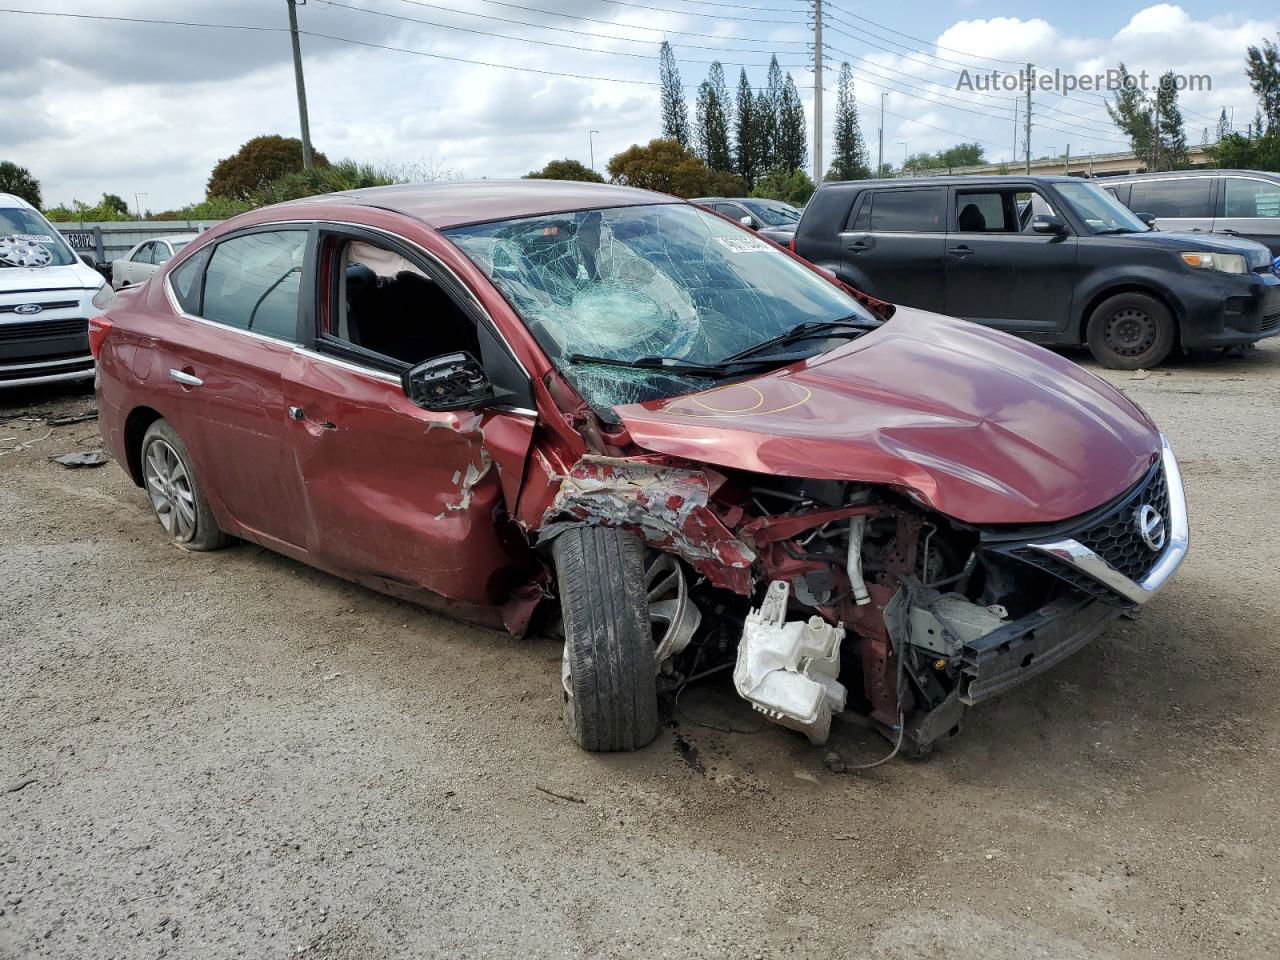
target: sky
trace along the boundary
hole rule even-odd
[[[346,157],[391,167],[412,178],[519,176],[556,158],[576,158],[603,171],[610,155],[660,134],[657,47],[666,38],[675,51],[691,108],[711,60],[722,61],[732,90],[744,65],[752,84],[762,85],[771,53],[794,76],[812,123],[811,0],[309,0],[298,9],[313,144],[332,160]],[[257,134],[299,132],[285,0],[10,0],[10,8],[60,16],[0,12],[0,156],[26,167],[41,181],[46,205],[114,193],[156,211],[201,200],[212,165]],[[1182,93],[1188,142],[1199,143],[1225,106],[1242,131],[1257,107],[1243,74],[1245,49],[1280,31],[1280,11],[1258,2],[1074,3],[915,0],[910,5],[824,0],[825,157],[829,160],[837,71],[842,59],[852,65],[863,131],[874,161],[883,92],[885,161],[977,139],[991,160],[1009,159],[1014,149],[1014,93],[956,90],[962,72],[1014,71],[1019,63],[1094,75],[1123,60],[1130,70],[1207,75],[1212,89]],[[1106,118],[1101,94],[1036,92],[1033,97],[1032,155],[1106,153],[1127,149],[1126,140]],[[143,22],[157,19],[258,28],[228,29]]]

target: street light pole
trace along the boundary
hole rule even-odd
[[[595,171],[594,158],[594,151],[593,136],[599,133],[599,130],[589,130],[589,142],[590,164],[592,170]]]
[[[881,177],[884,166],[883,159],[883,134],[884,130],[885,100],[887,94],[883,92],[880,95],[880,119],[878,139],[878,155],[876,175],[877,178]]]
[[[305,4],[305,0],[287,0],[288,13],[294,65],[295,80],[300,122],[303,163],[304,169],[311,169],[313,165],[312,151],[302,62],[296,12],[296,6],[299,1]]]
[[[135,192],[135,216],[137,220],[142,220],[140,201],[140,196],[147,196],[150,194],[145,192],[139,193]]]
[[[904,158],[902,170],[906,174],[906,164],[908,156],[908,141],[896,141],[897,144],[902,146]]]

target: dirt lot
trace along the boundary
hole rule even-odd
[[[560,649],[547,637],[517,642],[354,587],[251,546],[192,556],[165,545],[142,496],[115,464],[72,472],[46,458],[97,445],[93,421],[53,427],[42,419],[92,408],[92,393],[70,389],[0,393],[0,958],[285,957],[781,957],[1198,958],[1280,956],[1280,629],[1280,518],[1280,343],[1240,359],[1184,361],[1160,372],[1109,375],[1162,423],[1181,459],[1193,515],[1193,553],[1170,588],[1148,608],[1051,673],[975,711],[964,735],[926,763],[898,761],[861,775],[833,774],[803,738],[780,729],[729,735],[695,725],[695,718],[757,731],[759,722],[722,681],[684,692],[679,725],[638,755],[594,756],[578,751],[563,734],[554,687]],[[832,743],[851,762],[877,757],[885,743],[839,722]]]

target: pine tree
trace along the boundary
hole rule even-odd
[[[1181,169],[1187,165],[1187,143],[1183,125],[1183,118],[1179,105],[1175,74],[1169,70],[1160,79],[1154,99],[1155,108],[1159,118],[1157,134],[1159,142],[1159,166],[1164,169]]]
[[[695,131],[698,155],[712,171],[733,172],[734,166],[730,135],[732,105],[729,98],[722,65],[717,61],[710,66],[707,79],[699,86],[696,110]]]
[[[1253,46],[1247,47],[1246,75],[1260,105],[1260,112],[1257,134],[1262,134],[1280,126],[1280,49],[1273,41],[1265,40],[1261,48]],[[1266,126],[1262,128],[1263,120]]]
[[[768,171],[779,163],[779,141],[782,118],[784,91],[784,79],[776,55],[772,55],[768,69],[765,89],[758,94],[756,102],[758,118],[759,135],[762,151],[761,171]]]
[[[792,76],[787,73],[782,90],[779,113],[777,140],[777,164],[788,172],[800,170],[806,166],[808,156],[806,122],[805,112]]]
[[[1216,136],[1216,141],[1220,142],[1232,132],[1229,118],[1225,107],[1221,112],[1217,125]]]
[[[690,142],[690,133],[687,107],[680,75],[669,42],[663,40],[660,50],[660,74],[662,117],[662,134],[664,139],[675,140],[687,148]]]
[[[1148,169],[1154,169],[1155,159],[1154,149],[1155,137],[1152,112],[1146,96],[1136,80],[1127,70],[1123,62],[1118,65],[1122,80],[1113,102],[1105,105],[1111,119],[1125,134],[1136,157],[1142,160]]]
[[[751,190],[761,172],[761,150],[759,122],[756,112],[756,99],[744,67],[740,73],[734,122],[735,156],[735,171]]]
[[[860,128],[852,71],[849,62],[842,62],[837,83],[837,97],[834,130],[834,157],[826,178],[836,180],[864,179],[871,176],[869,159]]]

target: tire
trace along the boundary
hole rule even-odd
[[[1107,369],[1130,370],[1155,367],[1165,359],[1176,345],[1177,335],[1175,322],[1169,310],[1157,299],[1147,294],[1128,292],[1109,297],[1094,310],[1088,321],[1087,340],[1090,351],[1098,362]]]
[[[569,530],[554,540],[553,553],[557,574],[565,638],[565,652],[562,679],[565,721],[575,742],[585,750],[604,752],[634,750],[648,745],[656,736],[659,728],[654,645],[644,578],[644,546],[634,534],[606,527],[584,527]]]
[[[147,428],[142,441],[140,455],[144,487],[158,521],[172,542],[180,548],[193,551],[215,550],[230,545],[235,540],[218,528],[188,451],[180,436],[164,419],[158,419]]]

